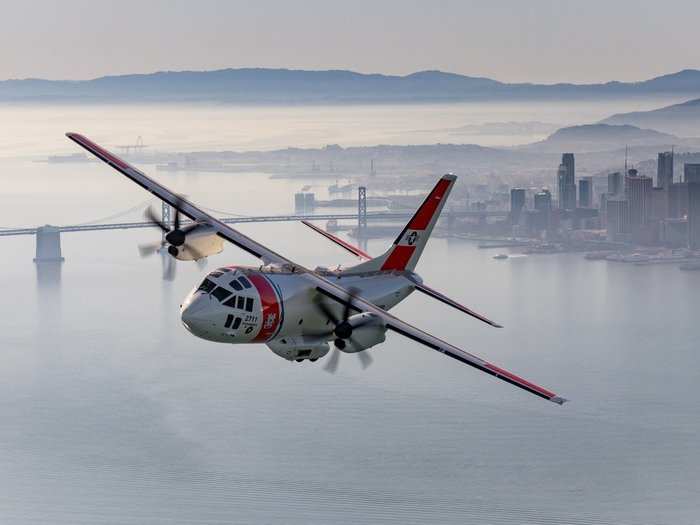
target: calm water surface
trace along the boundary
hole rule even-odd
[[[699,515],[700,461],[699,356],[700,273],[682,272],[672,266],[637,267],[586,261],[577,255],[535,256],[499,261],[470,242],[432,239],[418,269],[426,282],[506,325],[496,330],[419,296],[411,296],[395,313],[414,323],[572,399],[563,407],[548,403],[393,334],[374,353],[374,366],[363,372],[354,356],[343,356],[338,374],[330,376],[317,365],[288,363],[260,346],[225,346],[192,338],[179,323],[178,303],[203,274],[194,264],[179,264],[177,281],[163,284],[159,258],[139,260],[135,244],[158,238],[154,230],[63,234],[64,262],[59,275],[36,270],[33,237],[0,238],[2,253],[0,324],[0,523],[25,524],[167,523],[354,524],[560,523],[565,524],[697,524]],[[103,165],[53,166],[7,158],[0,163],[5,190],[0,198],[0,226],[77,223],[108,216],[146,201],[148,195]],[[209,207],[246,214],[291,212],[291,196],[305,181],[273,181],[262,175],[153,175]],[[352,263],[348,256],[299,224],[243,225],[241,229],[304,265]],[[209,269],[225,263],[256,263],[248,255],[229,247],[209,262]],[[391,240],[370,241],[368,251],[378,255]],[[137,219],[140,211],[120,219]]]

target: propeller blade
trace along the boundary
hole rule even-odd
[[[151,223],[158,226],[162,231],[166,233],[170,231],[168,227],[156,216],[151,207],[148,207],[144,213],[145,218]]]
[[[145,257],[150,256],[154,254],[161,248],[162,244],[160,241],[156,243],[150,243],[140,244],[138,247],[139,253],[142,258]]]
[[[338,366],[340,355],[340,351],[336,348],[334,348],[331,353],[331,354],[323,368],[326,371],[332,374],[336,372]]]
[[[357,353],[356,354],[360,360],[362,368],[366,369],[372,364],[373,360],[373,359],[370,354],[366,351],[362,351]]]
[[[318,295],[313,302],[320,312],[324,314],[334,325],[338,325],[339,321],[333,312],[328,306],[323,299]]]
[[[342,321],[347,321],[350,315],[351,309],[351,301],[349,300],[345,302],[343,313]],[[359,291],[356,287],[348,287],[347,291],[351,298],[356,297]]]
[[[172,281],[175,279],[176,271],[176,262],[174,258],[166,254],[165,257],[164,262],[163,279],[167,281]]]

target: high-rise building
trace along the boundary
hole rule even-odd
[[[696,250],[700,249],[700,180],[696,182],[688,182],[688,245],[690,249]]]
[[[521,188],[513,188],[510,192],[510,214],[511,224],[515,225],[519,223],[521,214],[525,204],[526,190]]]
[[[579,207],[584,208],[591,208],[593,203],[593,181],[592,177],[583,177],[579,179],[579,192]]]
[[[534,209],[536,213],[534,222],[533,227],[538,232],[549,229],[552,210],[552,196],[548,189],[543,189],[542,191],[535,194],[534,197]]]
[[[607,231],[609,239],[615,241],[626,241],[629,233],[629,205],[628,201],[620,197],[615,197],[607,200],[606,209]]]
[[[562,161],[559,167],[558,173],[559,207],[566,210],[574,210],[576,207],[576,193],[575,170],[575,161],[573,153],[564,153],[562,156]]]
[[[668,189],[673,182],[674,176],[674,155],[672,151],[658,153],[657,170],[657,187]]]
[[[688,183],[682,182],[684,183],[675,183],[671,185],[669,193],[669,207],[668,218],[674,218],[681,219],[687,216],[688,210]]]
[[[623,178],[621,172],[616,172],[608,174],[608,189],[607,191],[609,198],[622,195],[623,191]]]
[[[638,242],[650,241],[651,233],[649,229],[651,210],[651,194],[653,186],[653,181],[651,177],[641,175],[634,169],[630,169],[625,179],[626,196],[629,203],[629,225],[630,233],[633,239]]]
[[[700,164],[696,163],[684,163],[684,182],[689,183],[700,183]]]

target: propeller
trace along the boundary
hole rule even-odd
[[[338,367],[341,351],[346,347],[348,342],[359,346],[352,338],[352,331],[362,325],[353,326],[349,321],[352,308],[351,306],[352,298],[356,297],[359,291],[357,288],[351,287],[346,290],[349,295],[349,300],[345,302],[342,317],[339,319],[325,301],[323,297],[319,295],[314,303],[318,309],[334,326],[333,330],[323,335],[330,336],[335,336],[334,342],[334,347],[329,358],[324,367],[324,370],[334,374]],[[366,369],[373,361],[372,357],[364,351],[356,352],[363,369]]]
[[[201,223],[194,222],[184,227],[181,227],[181,217],[179,209],[181,200],[180,198],[176,201],[174,218],[172,229],[158,217],[151,207],[147,208],[144,213],[146,220],[159,228],[163,234],[163,239],[159,242],[142,244],[138,246],[141,257],[147,257],[159,252],[165,254],[165,251],[172,257],[165,257],[163,264],[163,279],[171,281],[174,279],[176,266],[173,258],[177,257],[181,250],[186,249],[193,254],[200,268],[206,265],[206,260],[204,256],[190,244],[186,243],[187,235],[201,227]],[[162,249],[167,247],[167,250]]]

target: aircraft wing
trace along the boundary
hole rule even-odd
[[[491,375],[540,397],[561,405],[567,400],[548,390],[442,340],[415,327],[360,297],[351,295],[347,291],[315,273],[307,273],[306,277],[314,280],[318,292],[331,299],[344,305],[349,303],[351,308],[359,312],[370,312],[383,319],[388,329],[470,366]]]
[[[255,241],[196,207],[186,199],[178,195],[152,179],[136,168],[82,135],[77,133],[70,132],[65,135],[73,141],[96,156],[143,188],[175,208],[194,221],[206,222],[215,230],[217,235],[267,263],[292,263],[289,260]]]
[[[150,178],[143,173],[115,155],[78,133],[66,133],[67,137],[105,162],[148,191],[152,193],[193,220],[205,222],[215,229],[217,235],[267,263],[291,264],[296,267],[301,277],[309,279],[318,292],[342,304],[349,304],[353,310],[370,312],[383,319],[388,329],[493,376],[538,396],[558,404],[563,404],[566,400],[556,394],[423,331],[401,320],[384,310],[360,297],[351,295],[348,291],[300,265],[296,264],[239,232],[198,208],[188,201]]]

